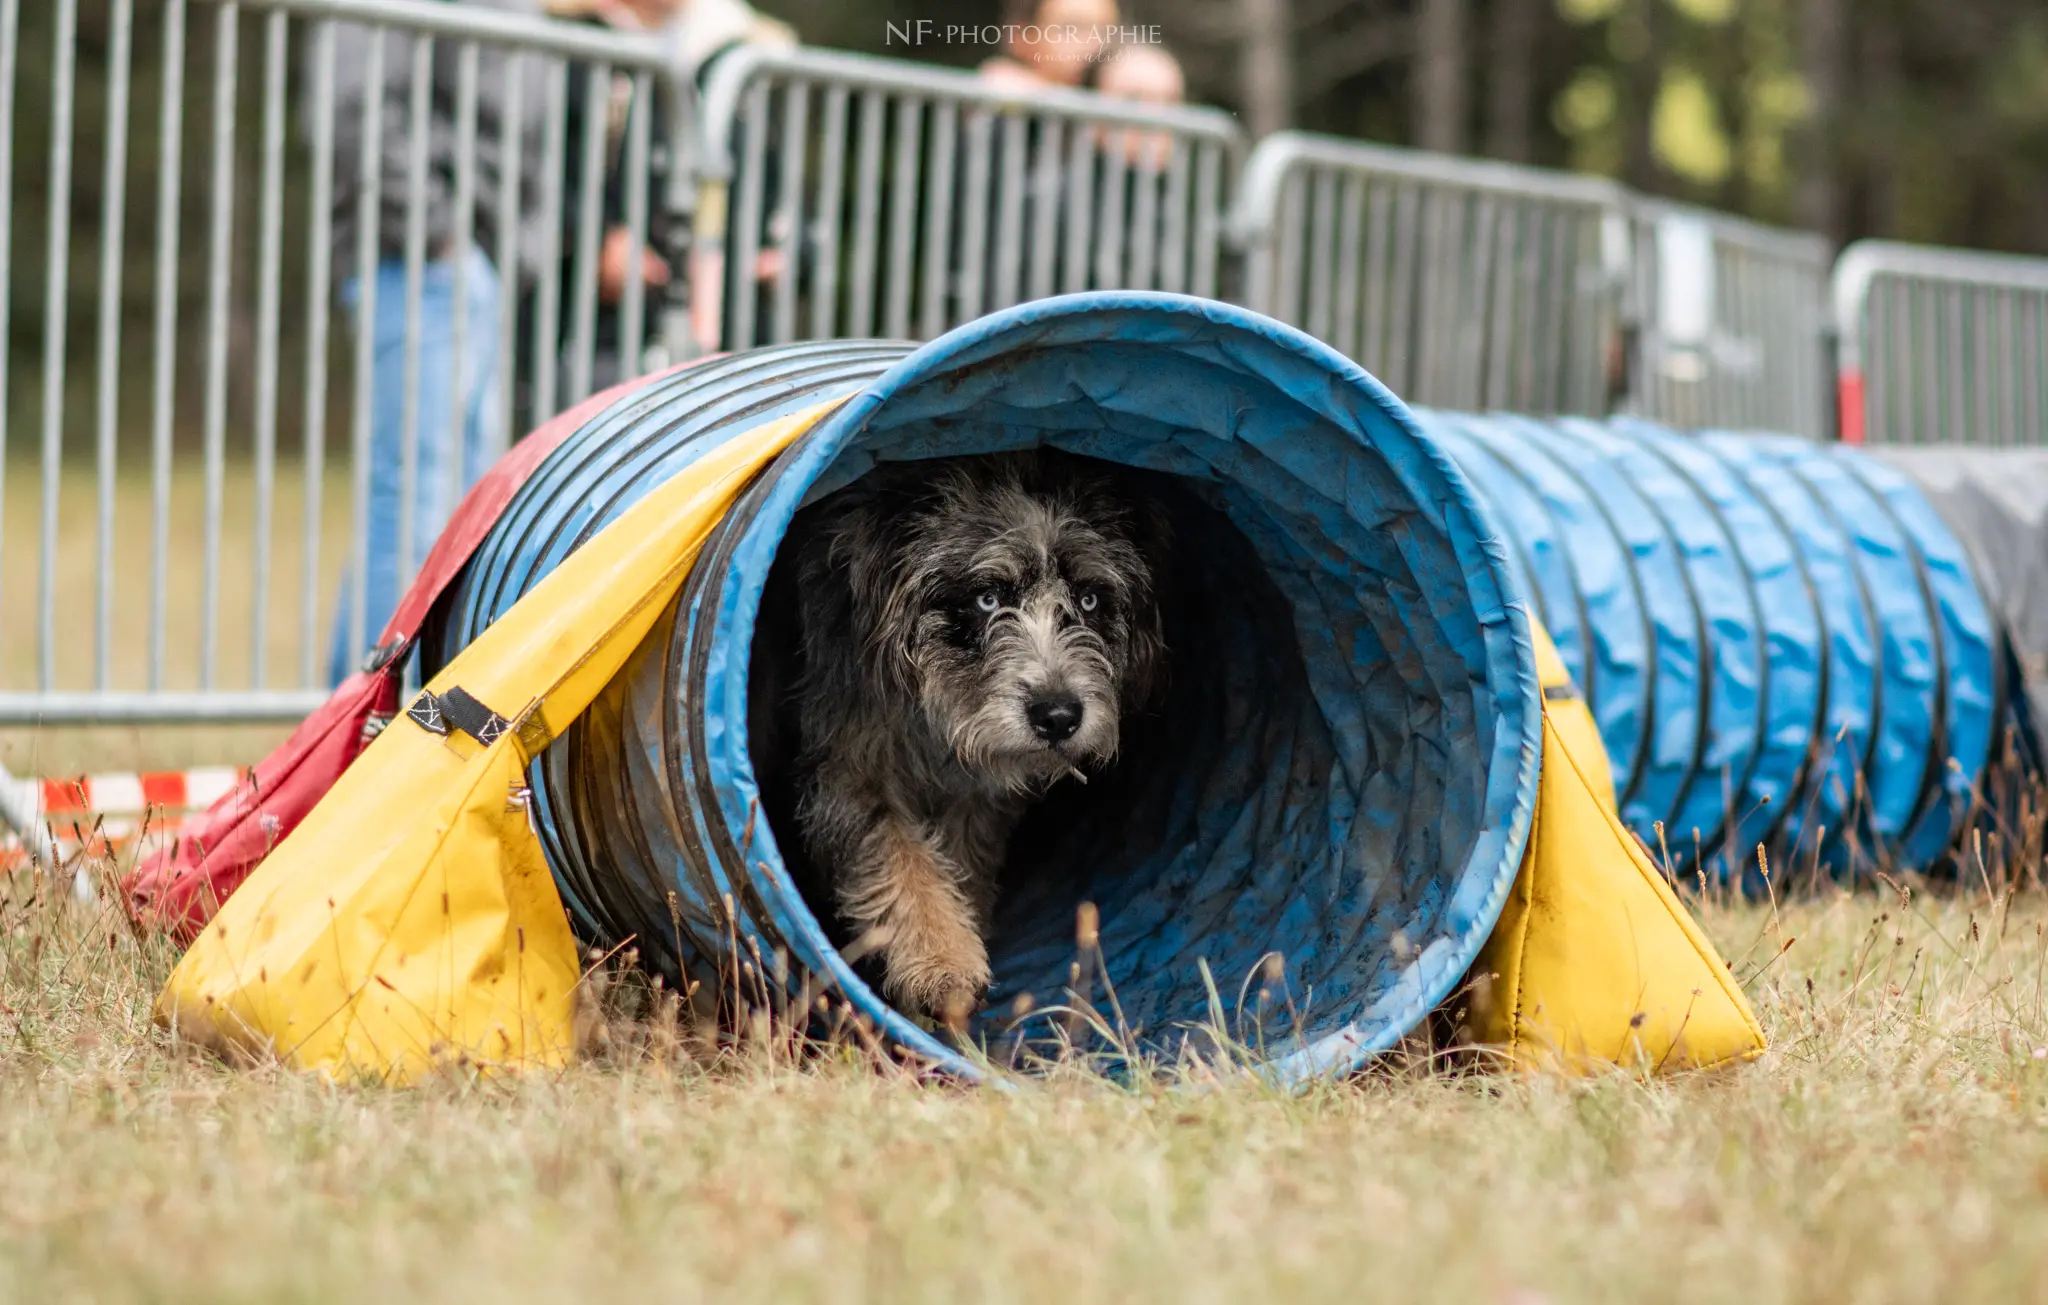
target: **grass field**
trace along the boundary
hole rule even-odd
[[[606,1055],[559,1077],[395,1091],[228,1068],[170,1045],[147,1018],[166,955],[105,918],[34,899],[19,879],[0,902],[0,1300],[268,1301],[380,1300],[1167,1301],[1361,1300],[1492,1302],[1639,1301],[1937,1301],[2038,1298],[2048,1277],[2048,999],[2043,988],[2045,902],[1865,893],[1772,908],[1706,904],[1702,915],[1744,979],[1775,1044],[1765,1061],[1738,1072],[1645,1083],[1620,1075],[1581,1084],[1395,1070],[1285,1100],[1254,1087],[1125,1089],[1079,1073],[1010,1093],[925,1084],[856,1064],[798,1067],[754,1053],[706,1061],[621,1024]]]
[[[1246,1084],[1205,1091],[1172,1082],[1125,1088],[1076,1070],[1008,1093],[930,1084],[859,1061],[795,1065],[754,1050],[706,1057],[645,1024],[606,1024],[607,1048],[560,1077],[389,1090],[223,1066],[153,1028],[149,1005],[171,962],[168,947],[20,877],[0,879],[0,1302],[438,1300],[979,1301],[1598,1301],[1870,1302],[2048,1298],[2048,896],[1864,893],[1769,906],[1696,903],[1748,990],[1775,1044],[1762,1063],[1731,1073],[1660,1080],[1528,1081],[1405,1065],[1287,1099]],[[0,731],[0,762],[22,774],[254,759],[276,729]],[[0,552],[0,685],[26,688],[38,673],[33,628],[35,485],[11,475]],[[70,475],[63,486],[59,683],[88,683],[93,657],[92,481]],[[245,685],[256,629],[245,594],[254,539],[231,467],[220,682]],[[188,687],[196,672],[196,500],[174,502],[171,683]],[[139,677],[147,608],[131,571],[122,571],[109,654],[117,684]],[[296,470],[283,470],[271,570],[281,598],[297,598]],[[294,604],[283,601],[265,631],[274,685],[292,682],[301,648]],[[329,590],[340,559],[345,493],[330,485],[320,572]],[[120,540],[148,536],[146,485],[118,484]]]

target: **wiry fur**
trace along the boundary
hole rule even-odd
[[[1027,807],[1059,781],[1105,766],[1116,754],[1123,717],[1149,697],[1164,655],[1156,593],[1167,540],[1164,514],[1111,467],[1048,451],[909,464],[879,471],[823,504],[805,528],[797,585],[805,668],[798,686],[797,820],[809,855],[822,872],[844,925],[876,948],[890,1000],[955,1022],[980,1000],[991,979],[983,933],[1009,837]]]

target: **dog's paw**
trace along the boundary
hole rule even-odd
[[[991,980],[985,945],[970,925],[951,922],[943,927],[898,934],[884,952],[885,994],[897,1005],[920,1011],[948,1027],[961,1028],[979,1006]]]

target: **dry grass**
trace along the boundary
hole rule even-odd
[[[1131,1090],[1075,1072],[1010,1093],[917,1083],[855,1062],[799,1067],[744,1053],[707,1061],[621,1026],[606,1058],[550,1080],[444,1083],[411,1092],[326,1084],[274,1070],[234,1071],[169,1045],[147,1017],[168,953],[17,879],[0,902],[0,1299],[177,1301],[714,1299],[721,1300],[1541,1300],[1931,1301],[2035,1295],[2048,1264],[2048,995],[2042,986],[2048,903],[2037,897],[1838,895],[1782,908],[1703,904],[1705,919],[1746,980],[1776,1045],[1762,1064],[1728,1075],[1645,1083],[1622,1076],[1575,1084],[1391,1072],[1286,1100],[1250,1086],[1200,1093],[1166,1084]]]
[[[608,1053],[558,1078],[440,1084],[402,1092],[224,1066],[174,1046],[148,1020],[170,951],[21,878],[0,879],[0,1301],[583,1300],[1110,1300],[1693,1301],[1938,1301],[2039,1296],[2048,1276],[2048,896],[1994,897],[1993,884],[2038,883],[2039,818],[1969,873],[1978,893],[1821,895],[1782,906],[1696,903],[1743,979],[1775,1044],[1761,1064],[1732,1074],[1644,1083],[1621,1075],[1581,1084],[1392,1071],[1286,1099],[1250,1086],[1196,1093],[1168,1082],[1131,1090],[1076,1071],[1008,1093],[921,1083],[855,1059],[796,1066],[758,1054],[693,1055],[649,1026],[613,1023]],[[20,772],[254,758],[261,739],[119,732],[87,738],[0,735],[0,759]],[[9,483],[3,594],[17,613],[31,504]],[[20,624],[0,628],[0,684],[24,686],[33,650]],[[243,668],[247,634],[223,642],[224,672]],[[292,668],[291,629],[279,629],[272,665]],[[133,670],[134,643],[123,625],[115,666]],[[67,483],[65,521],[89,524]],[[82,571],[62,583],[89,595],[89,546]],[[64,647],[67,681],[90,648]],[[296,574],[287,546],[273,573]]]

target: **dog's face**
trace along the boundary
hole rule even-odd
[[[991,786],[1022,795],[1107,762],[1117,750],[1124,714],[1149,696],[1163,649],[1155,591],[1167,530],[1158,508],[1084,460],[1043,453],[920,464],[916,491],[874,511],[858,539],[841,536],[854,586],[855,624],[876,686],[914,702],[963,767]]]

